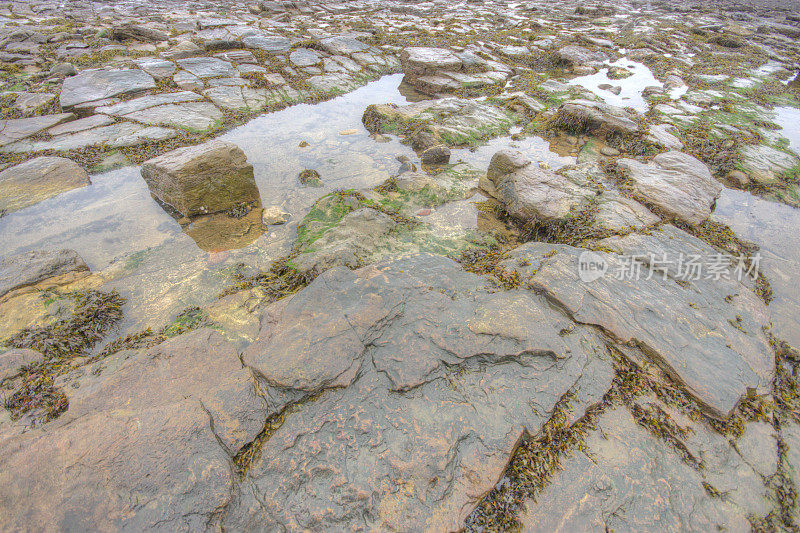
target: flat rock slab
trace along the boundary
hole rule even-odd
[[[244,490],[229,508],[223,527],[232,529],[391,530],[458,530],[478,499],[495,484],[525,427],[534,433],[547,420],[556,402],[568,389],[577,393],[576,413],[599,401],[609,386],[614,372],[605,361],[607,347],[591,328],[578,327],[531,291],[488,292],[482,277],[464,272],[455,262],[439,256],[419,255],[354,271],[342,267],[328,270],[295,296],[264,310],[259,338],[242,354],[247,365],[280,390],[298,392],[315,401],[298,400],[282,424],[263,445],[260,456],[249,467]]]
[[[64,80],[60,97],[60,103],[62,107],[70,107],[79,104],[125,94],[131,94],[156,87],[154,77],[139,69],[128,69],[110,70],[99,69],[83,71],[74,76],[69,77]]]
[[[665,255],[677,263],[679,254],[699,256],[711,261],[717,252],[701,241],[671,226],[646,236],[636,234],[602,241],[603,247],[619,250],[619,255],[607,253],[597,254],[569,246],[529,242],[512,251],[510,259],[502,264],[508,269],[517,271],[530,286],[543,292],[566,309],[578,323],[598,325],[620,341],[635,343],[701,403],[711,416],[726,418],[741,398],[751,390],[762,394],[769,391],[772,377],[772,349],[762,329],[769,325],[766,307],[751,290],[737,280],[685,280],[678,276],[677,265],[672,265],[665,279],[659,269],[649,280],[644,259],[651,253],[660,259]],[[593,261],[607,265],[604,276],[584,282],[579,273],[579,259],[585,251]],[[638,262],[642,276],[627,275]]]
[[[249,48],[261,50],[270,53],[280,53],[285,52],[291,49],[292,41],[285,37],[277,35],[267,35],[259,34],[244,37],[242,41],[245,46]]]
[[[239,362],[237,350],[217,333],[205,329],[183,335],[148,350],[122,352],[77,375],[66,375],[58,381],[68,395],[69,409],[61,417],[39,428],[0,440],[0,482],[4,488],[4,511],[0,517],[0,528],[7,530],[23,529],[32,522],[47,530],[94,530],[203,529],[230,497],[237,478],[231,457],[263,428],[264,420],[273,409],[255,393],[252,375]]]
[[[764,516],[771,508],[765,496],[766,490],[757,473],[732,449],[721,435],[713,434],[698,424],[691,424],[692,440],[704,440],[702,458],[716,460],[717,464],[710,464],[701,472],[684,462],[668,443],[654,436],[637,423],[626,408],[620,407],[603,414],[592,432],[586,438],[584,448],[566,460],[551,481],[521,515],[522,531],[529,533],[549,533],[557,531],[748,531],[752,528],[747,515]],[[711,497],[703,486],[704,481],[725,494],[724,498]]]
[[[252,165],[248,163],[245,153],[234,144],[215,140],[204,144],[177,149],[143,163],[141,173],[154,196],[186,217],[225,211],[241,203],[256,203],[260,205],[260,195],[255,183]]]
[[[740,151],[742,157],[741,166],[751,179],[761,184],[766,185],[778,183],[782,175],[788,171],[800,165],[800,158],[794,155],[788,153],[768,146],[760,145],[750,145],[743,147]]]
[[[235,68],[230,62],[211,57],[194,57],[192,58],[181,59],[177,61],[180,67],[201,79],[210,78],[235,76],[236,72]]]
[[[671,151],[657,155],[650,163],[645,164],[632,159],[620,159],[617,163],[625,172],[626,176],[632,183],[633,190],[647,202],[651,203],[667,215],[675,217],[692,225],[696,225],[707,219],[711,212],[717,198],[722,190],[722,185],[714,179],[706,165],[697,159],[683,152]]]
[[[45,115],[36,117],[15,119],[10,119],[0,120],[0,146],[4,146],[19,140],[24,139],[34,134],[71,119],[76,116],[71,113],[60,113],[62,114]]]
[[[298,48],[290,52],[289,59],[295,66],[300,67],[314,66],[321,63],[322,59],[319,54],[319,53],[314,50],[303,48]]]
[[[414,75],[420,75],[442,70],[451,71],[456,71],[460,69],[462,62],[455,53],[447,49],[424,47],[407,47],[401,52],[400,57],[404,72]]]
[[[150,58],[146,58],[135,61],[138,66],[157,80],[164,79],[170,77],[175,73],[177,66],[174,62],[166,60],[159,60]]]
[[[149,125],[161,125],[177,127],[193,131],[205,131],[219,123],[223,117],[222,112],[214,105],[208,102],[190,102],[186,103],[161,105],[125,114],[125,118]]]
[[[101,144],[114,148],[137,145],[149,141],[158,141],[173,137],[177,134],[174,129],[159,127],[150,127],[128,122],[120,122],[109,125],[75,132],[58,135],[49,140],[32,142],[22,141],[3,147],[0,151],[5,152],[31,152],[47,150],[56,150],[61,151],[84,148],[90,146]]]
[[[152,107],[165,104],[171,104],[196,101],[203,98],[196,93],[189,91],[181,91],[179,92],[145,96],[129,100],[112,105],[97,107],[94,112],[99,113],[120,116],[139,111]]]
[[[363,52],[369,48],[368,45],[354,38],[346,36],[335,36],[331,37],[320,39],[319,44],[325,51],[333,55],[349,55],[353,53]]]
[[[69,190],[91,184],[88,174],[81,166],[69,159],[60,157],[42,156],[11,167],[0,172],[0,212],[12,212],[34,204]]]
[[[0,297],[16,289],[36,284],[47,279],[74,272],[88,272],[88,267],[75,250],[59,250],[57,251],[34,251],[21,253],[0,259]]]
[[[7,378],[15,375],[19,372],[21,367],[43,359],[44,357],[41,353],[30,349],[13,349],[0,354],[0,382]]]

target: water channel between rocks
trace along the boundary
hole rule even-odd
[[[233,142],[243,150],[253,167],[263,206],[279,206],[291,215],[288,225],[272,226],[253,242],[236,249],[214,251],[214,235],[191,238],[153,198],[137,167],[125,167],[92,176],[92,185],[67,192],[1,218],[0,229],[4,255],[28,250],[70,248],[78,251],[92,270],[108,272],[108,288],[119,288],[129,299],[124,332],[165,321],[185,307],[209,303],[229,281],[229,268],[239,262],[261,269],[289,251],[298,222],[318,198],[338,188],[355,189],[374,187],[399,171],[397,156],[406,155],[417,165],[421,164],[413,150],[393,136],[384,136],[383,143],[373,139],[360,120],[367,105],[379,103],[407,104],[408,100],[398,90],[403,75],[386,76],[350,93],[318,104],[302,104],[261,116],[220,136],[222,140]],[[548,142],[536,136],[514,141],[499,137],[473,150],[453,149],[450,162],[462,160],[484,171],[497,149],[515,147],[556,168],[575,162],[575,157],[563,157],[549,150]],[[473,199],[445,204],[425,219],[434,226],[476,229],[477,213],[474,203],[484,198],[477,194]],[[304,169],[316,169],[322,177],[322,187],[302,186],[297,175]]]

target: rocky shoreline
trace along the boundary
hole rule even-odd
[[[791,279],[800,261],[794,226],[800,202],[800,44],[800,20],[792,3],[620,2],[609,4],[474,2],[265,2],[243,5],[226,2],[0,3],[0,234],[9,247],[0,256],[0,529],[134,530],[653,531],[796,531],[800,526],[800,398],[796,323],[800,297]],[[781,215],[762,243],[717,209],[740,194]]]

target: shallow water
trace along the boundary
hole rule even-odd
[[[775,116],[775,123],[779,125],[782,129],[779,134],[789,140],[789,148],[800,156],[800,109],[792,107],[778,107],[773,109]]]
[[[800,210],[784,204],[780,204],[761,199],[747,192],[731,189],[725,189],[717,202],[713,218],[730,226],[739,237],[757,244],[760,248],[762,270],[773,288],[774,298],[768,307],[774,326],[774,331],[778,337],[794,346],[800,346],[800,284],[795,278],[800,272],[800,235],[796,230],[800,225]]]
[[[568,83],[582,86],[599,96],[606,103],[621,107],[630,107],[640,112],[646,112],[649,105],[642,95],[645,88],[650,86],[663,87],[662,83],[657,79],[646,65],[628,59],[624,57],[616,61],[607,63],[608,67],[600,69],[597,73],[570,79]],[[631,72],[630,76],[620,79],[614,79],[607,77],[611,67],[622,67]],[[622,87],[618,95],[599,87],[605,84]],[[670,90],[670,95],[673,99],[677,99],[686,91],[686,87]]]
[[[266,268],[271,261],[288,253],[299,221],[318,198],[338,188],[366,188],[378,185],[400,169],[396,156],[405,155],[420,167],[416,154],[396,137],[388,136],[388,143],[374,140],[360,121],[366,106],[378,103],[407,104],[408,100],[398,90],[403,74],[387,76],[343,96],[316,104],[303,104],[261,116],[220,136],[241,147],[254,167],[254,175],[264,206],[278,205],[291,215],[289,224],[270,227],[262,234],[243,239],[241,245],[222,233],[238,233],[241,225],[260,221],[234,220],[220,214],[183,228],[152,197],[137,167],[126,167],[91,176],[93,183],[0,218],[0,240],[3,244],[3,256],[27,250],[71,248],[78,252],[94,272],[102,271],[107,289],[116,288],[129,299],[124,332],[165,322],[185,307],[208,304],[230,280],[230,267],[241,262],[256,268]],[[493,140],[476,150],[453,149],[451,162],[463,160],[484,171],[496,151],[510,146],[524,151],[534,160],[546,161],[554,169],[575,160],[550,151],[548,142],[534,136],[513,142],[509,137]],[[430,222],[441,229],[477,229],[476,198],[432,211]],[[320,188],[300,185],[297,175],[306,168],[319,171],[323,184]]]

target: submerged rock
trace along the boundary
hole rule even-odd
[[[194,146],[181,148],[144,162],[141,169],[141,173],[148,185],[152,194],[159,200],[173,208],[182,215],[187,217],[224,211],[243,203],[260,204],[260,196],[254,178],[252,165],[248,163],[245,153],[234,144],[217,140]]]
[[[42,156],[3,170],[0,174],[0,212],[12,212],[37,203],[66,191],[76,188],[85,186],[91,183],[87,172],[78,164],[68,159],[60,157]]]
[[[697,159],[687,154],[675,151],[670,151],[656,156],[650,163],[644,164],[632,159],[620,159],[617,163],[625,172],[626,178],[630,180],[633,191],[665,213],[693,225],[697,225],[708,218],[722,189],[722,185],[714,179],[706,165]]]
[[[89,268],[76,251],[67,249],[55,251],[34,251],[21,253],[0,259],[0,297],[4,296],[10,292],[20,288],[30,286],[49,279],[69,274],[81,274],[88,273]]]

